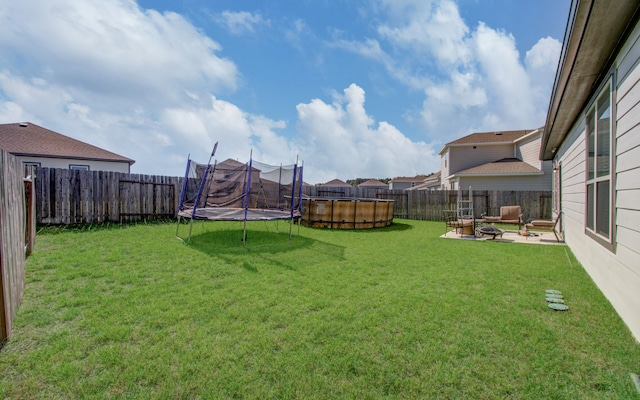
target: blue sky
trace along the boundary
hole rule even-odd
[[[231,1],[177,0],[173,1],[89,0],[0,0],[0,123],[28,121],[137,160],[131,172],[181,176],[187,156],[205,163],[215,142],[220,142],[216,158],[247,161],[251,152],[257,161],[278,164],[304,160],[306,182],[318,184],[332,179],[381,178],[431,173],[440,169],[438,152],[444,144],[472,132],[536,128],[543,125],[568,15],[570,0],[371,0]]]

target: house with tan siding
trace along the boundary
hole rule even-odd
[[[473,133],[446,144],[439,153],[441,157],[441,182],[444,189],[458,190],[458,188],[467,189],[471,187],[475,190],[551,190],[552,174],[552,163],[548,161],[541,161],[538,157],[542,139],[543,129],[521,130]]]
[[[553,195],[554,213],[560,215],[565,241],[585,269],[630,329],[636,339],[640,341],[640,23],[640,5],[638,1],[616,0],[605,1],[585,0],[572,0],[567,28],[549,107],[539,158],[554,163]]]
[[[118,172],[129,173],[131,165],[136,161],[131,159],[47,129],[32,123],[22,123],[0,124],[0,148],[15,155],[24,166],[31,165],[40,167]]]
[[[396,177],[392,179],[389,183],[389,190],[406,190],[410,188],[414,187],[424,182],[426,175],[418,175],[413,177]]]

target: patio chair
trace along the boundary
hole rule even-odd
[[[445,229],[446,234],[449,228],[454,228],[456,233],[462,235],[466,234],[469,235],[474,235],[475,231],[475,218],[460,218],[458,210],[444,210],[443,213],[444,219],[446,224]]]
[[[500,206],[500,216],[489,216],[482,214],[481,218],[485,221],[483,222],[494,223],[511,224],[518,225],[518,230],[521,230],[523,223],[523,214],[519,205],[513,206]]]
[[[552,231],[554,234],[558,242],[562,242],[558,234],[558,229],[561,217],[561,213],[559,213],[554,220],[530,220],[525,224],[525,228],[529,230],[533,230]]]

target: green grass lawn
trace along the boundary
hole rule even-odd
[[[242,247],[242,223],[195,222],[190,246],[175,239],[176,224],[155,224],[39,233],[34,253],[28,258],[24,296],[11,338],[0,351],[0,398],[30,399],[45,398],[316,398],[376,399],[380,398],[507,399],[640,399],[629,373],[640,373],[640,348],[616,313],[566,247],[441,239],[444,223],[397,220],[388,228],[364,231],[340,231],[294,227],[294,236],[289,243],[287,223],[248,223],[248,248]],[[545,300],[545,289],[561,289],[570,308],[566,313],[549,310]]]

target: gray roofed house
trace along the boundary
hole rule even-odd
[[[0,124],[0,148],[15,155],[24,165],[34,165],[42,167],[72,169],[111,171],[129,173],[134,160],[47,129],[32,123],[12,123],[10,124]]]
[[[317,186],[317,196],[322,197],[350,197],[351,193],[352,186],[345,182],[339,179],[333,179],[333,180]]]
[[[441,179],[443,188],[454,190],[460,188],[465,190],[471,187],[475,190],[551,190],[552,168],[551,163],[539,160],[538,155],[540,148],[543,129],[533,129],[531,130],[519,130],[473,133],[446,144],[440,152],[441,158]]]
[[[364,182],[363,182],[358,185],[358,188],[377,189],[388,189],[389,185],[385,183],[375,179],[370,179]]]
[[[330,181],[320,185],[318,186],[325,187],[351,187],[351,185],[339,179],[334,179]]]
[[[421,183],[410,188],[405,190],[435,190],[442,189],[441,178],[441,171],[439,171],[434,173],[427,176]]]
[[[419,175],[412,177],[396,177],[391,180],[389,184],[389,189],[394,190],[406,190],[410,188],[414,187],[422,183],[426,177],[426,175]]]

